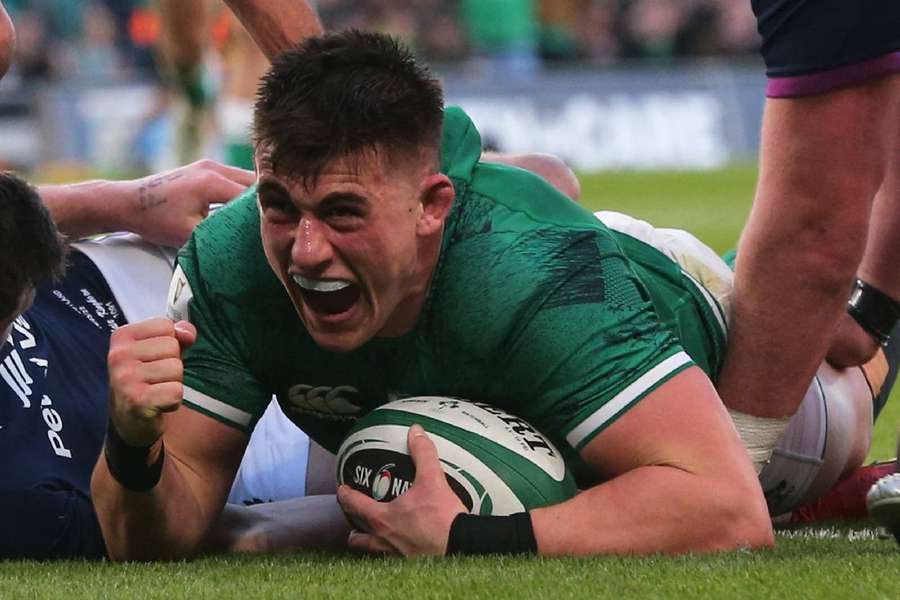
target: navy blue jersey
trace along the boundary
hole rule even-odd
[[[38,287],[33,306],[15,321],[11,336],[0,345],[0,521],[0,557],[101,557],[106,552],[89,496],[91,472],[102,446],[107,418],[107,383],[106,356],[111,332],[126,321],[98,268],[82,254],[73,250],[67,274],[62,282]]]

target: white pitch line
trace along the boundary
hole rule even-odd
[[[776,536],[789,539],[845,539],[849,541],[864,541],[888,538],[889,536],[879,528],[867,528],[859,530],[851,530],[841,529],[834,527],[826,528],[806,528],[782,530],[776,530]]]

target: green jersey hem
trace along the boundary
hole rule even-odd
[[[682,350],[665,358],[640,376],[597,410],[586,418],[566,435],[566,440],[573,449],[579,451],[628,410],[647,395],[674,376],[695,364],[686,352]]]
[[[183,404],[196,411],[206,415],[224,424],[249,434],[252,429],[253,415],[217,400],[187,386],[184,385]]]

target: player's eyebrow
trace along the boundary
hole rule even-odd
[[[356,193],[347,191],[336,191],[328,194],[320,201],[319,205],[322,207],[326,207],[335,204],[352,204],[362,208],[369,206],[369,201],[366,197]]]
[[[264,178],[259,181],[257,187],[257,193],[280,194],[290,195],[288,191],[281,183],[274,179]]]

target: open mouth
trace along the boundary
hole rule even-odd
[[[356,303],[360,296],[360,287],[345,280],[323,280],[306,278],[298,274],[293,274],[292,277],[299,287],[304,301],[311,310],[317,313],[325,315],[338,315],[351,309]]]

